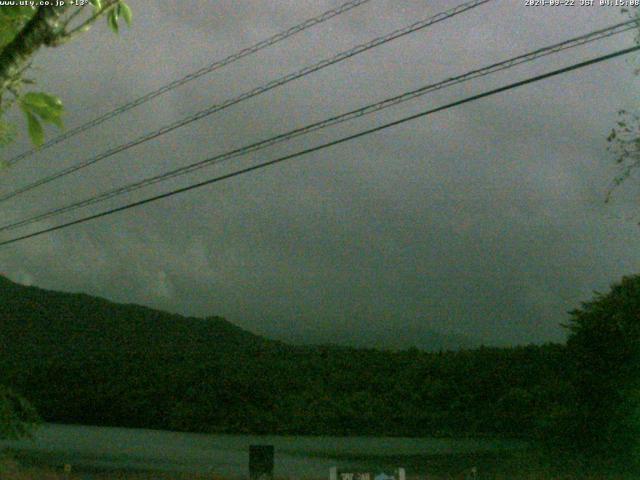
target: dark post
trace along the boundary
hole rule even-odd
[[[274,462],[274,445],[250,445],[249,450],[249,474],[250,480],[273,480]]]

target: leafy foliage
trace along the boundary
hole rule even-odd
[[[27,118],[29,135],[34,145],[39,146],[44,142],[44,131],[41,122],[50,123],[55,125],[60,128],[63,128],[63,123],[61,117],[63,110],[62,102],[58,97],[42,92],[30,92],[20,97],[20,105]]]
[[[609,145],[608,150],[614,154],[616,163],[619,167],[619,173],[613,180],[612,184],[607,193],[606,202],[610,201],[613,191],[631,176],[632,172],[640,166],[640,117],[636,114],[621,109],[618,113],[618,120],[607,138]]]
[[[14,39],[17,34],[31,18],[35,12],[35,7],[27,6],[3,6],[0,10],[0,49],[4,48],[9,43]]]
[[[120,18],[123,18],[128,26],[130,26],[132,21],[132,12],[129,6],[125,2],[120,1],[115,8],[110,11],[107,17],[107,22],[112,31],[117,34],[119,31],[119,24],[118,22]]]
[[[26,400],[8,388],[0,385],[0,439],[15,439],[29,436],[33,431],[40,421],[38,414],[32,405]]]
[[[133,16],[131,8],[125,3],[121,1],[118,5],[117,9],[118,11],[119,16],[120,16],[124,19],[128,26],[131,26]]]
[[[576,438],[585,448],[610,457],[615,455],[636,458],[640,450],[640,276],[624,277],[619,284],[613,285],[608,295],[597,294],[594,300],[584,303],[581,308],[573,311],[568,326],[571,332],[567,345],[570,357],[575,364],[574,379],[579,401],[575,424],[578,430]]]
[[[640,116],[636,113],[630,112],[625,109],[618,110],[618,118],[607,139],[609,145],[608,150],[615,155],[615,161],[618,166],[618,173],[611,183],[606,195],[606,202],[610,201],[615,190],[630,177],[633,171],[640,167]],[[640,44],[640,8],[622,8],[621,13],[636,21],[637,25],[635,40],[637,44]],[[633,72],[637,75],[640,74],[640,69],[636,68]]]
[[[35,92],[23,93],[23,86],[33,82],[23,77],[23,70],[15,78],[11,78],[4,88],[14,96],[10,101],[2,98],[5,91],[0,90],[0,120],[4,113],[15,103],[19,104],[25,116],[29,136],[33,144],[38,147],[44,143],[45,137],[44,124],[49,123],[63,129],[62,117],[63,110],[62,103],[58,97],[44,92]],[[120,18],[124,19],[128,26],[132,23],[132,10],[123,0],[91,0],[93,13],[77,24],[71,25],[82,7],[67,10],[66,16],[59,20],[60,27],[53,37],[47,39],[47,45],[52,46],[60,45],[87,31],[94,22],[101,16],[105,16],[109,26],[116,34],[119,29],[118,22]],[[34,19],[37,8],[30,6],[5,6],[0,9],[0,52],[11,45],[16,39],[20,39],[19,34],[29,21]],[[16,129],[7,128],[8,124],[5,122],[0,125],[0,146],[4,145],[15,137],[2,134]]]

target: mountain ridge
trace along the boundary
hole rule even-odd
[[[206,322],[212,325],[216,325],[224,330],[233,331],[242,335],[252,335],[268,341],[288,344],[293,347],[298,346],[338,346],[384,350],[397,350],[416,348],[427,351],[454,350],[474,347],[478,344],[465,335],[444,333],[434,329],[419,329],[415,327],[394,333],[384,332],[368,332],[357,334],[346,331],[334,331],[330,333],[308,335],[304,333],[285,332],[260,334],[239,326],[221,316],[213,315],[202,317],[169,312],[157,308],[130,302],[119,302],[104,297],[83,292],[67,292],[47,289],[36,286],[19,284],[0,274],[0,288],[9,288],[22,294],[26,292],[31,299],[35,294],[52,299],[59,300],[63,298],[91,303],[97,303],[101,307],[109,307],[115,310],[126,309],[148,315],[188,322]]]

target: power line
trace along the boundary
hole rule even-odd
[[[236,104],[266,92],[302,77],[357,55],[378,46],[450,18],[493,0],[472,0],[428,18],[424,19],[355,47],[312,65],[253,89],[220,104],[212,106],[133,140],[110,149],[94,157],[59,171],[25,186],[7,193],[0,196],[0,202],[4,201],[87,167],[111,156],[153,139]]]
[[[44,143],[41,147],[28,150],[12,158],[6,162],[8,167],[36,153],[62,142],[78,134],[88,130],[116,116],[145,103],[178,87],[207,74],[282,41],[312,27],[357,7],[372,0],[351,0],[338,7],[327,11],[315,17],[308,19],[297,25],[232,54],[221,60],[216,61],[211,64],[164,85],[148,93],[94,119],[59,135]]]
[[[376,112],[438,90],[511,68],[543,57],[631,30],[636,28],[636,20],[630,20],[555,44],[487,66],[432,84],[424,86],[361,108],[344,113],[231,151],[123,186],[111,190],[84,200],[53,209],[40,214],[0,226],[0,232],[22,227],[32,223],[66,213],[116,197],[165,180],[190,173],[202,168],[267,148],[290,139]]]
[[[351,135],[287,155],[259,164],[219,176],[197,183],[114,208],[55,226],[0,242],[0,246],[6,245],[58,230],[123,211],[205,186],[260,169],[352,140],[392,127],[435,113],[526,85],[611,59],[640,50],[640,45],[618,51],[546,73],[478,94],[432,109],[428,110]]]

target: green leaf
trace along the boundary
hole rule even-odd
[[[31,7],[13,6],[5,6],[0,8],[0,49],[11,41],[12,41],[17,33],[22,30],[27,21],[33,16],[35,9]]]
[[[54,112],[62,113],[63,109],[62,102],[59,97],[43,92],[30,92],[21,97],[21,101],[22,103],[30,106],[49,109]]]
[[[53,95],[42,92],[29,92],[20,98],[20,107],[26,112],[37,115],[42,121],[53,124],[60,128],[64,128],[61,116],[64,110],[60,99]]]
[[[112,31],[117,34],[119,30],[117,19],[118,17],[117,13],[117,9],[112,9],[107,16],[107,22]]]
[[[97,12],[101,10],[103,8],[101,0],[89,0],[90,2],[93,6],[95,11]]]
[[[132,20],[132,12],[131,8],[124,2],[122,0],[119,4],[119,12],[122,17],[124,19],[128,26],[131,26]]]
[[[17,32],[15,29],[7,28],[6,29],[4,25],[2,25],[3,29],[0,29],[0,48],[2,48],[10,42],[12,41],[15,36]]]
[[[45,118],[44,116],[40,115],[41,119],[46,122],[50,123],[54,125],[60,129],[64,129],[64,124],[62,118],[60,118],[60,116],[49,117]]]
[[[28,129],[29,135],[32,141],[35,146],[40,147],[44,142],[44,131],[42,125],[35,115],[27,111],[25,111],[28,123]]]
[[[0,9],[0,15],[5,17],[23,19],[30,18],[35,12],[35,7],[27,6],[6,6]]]

